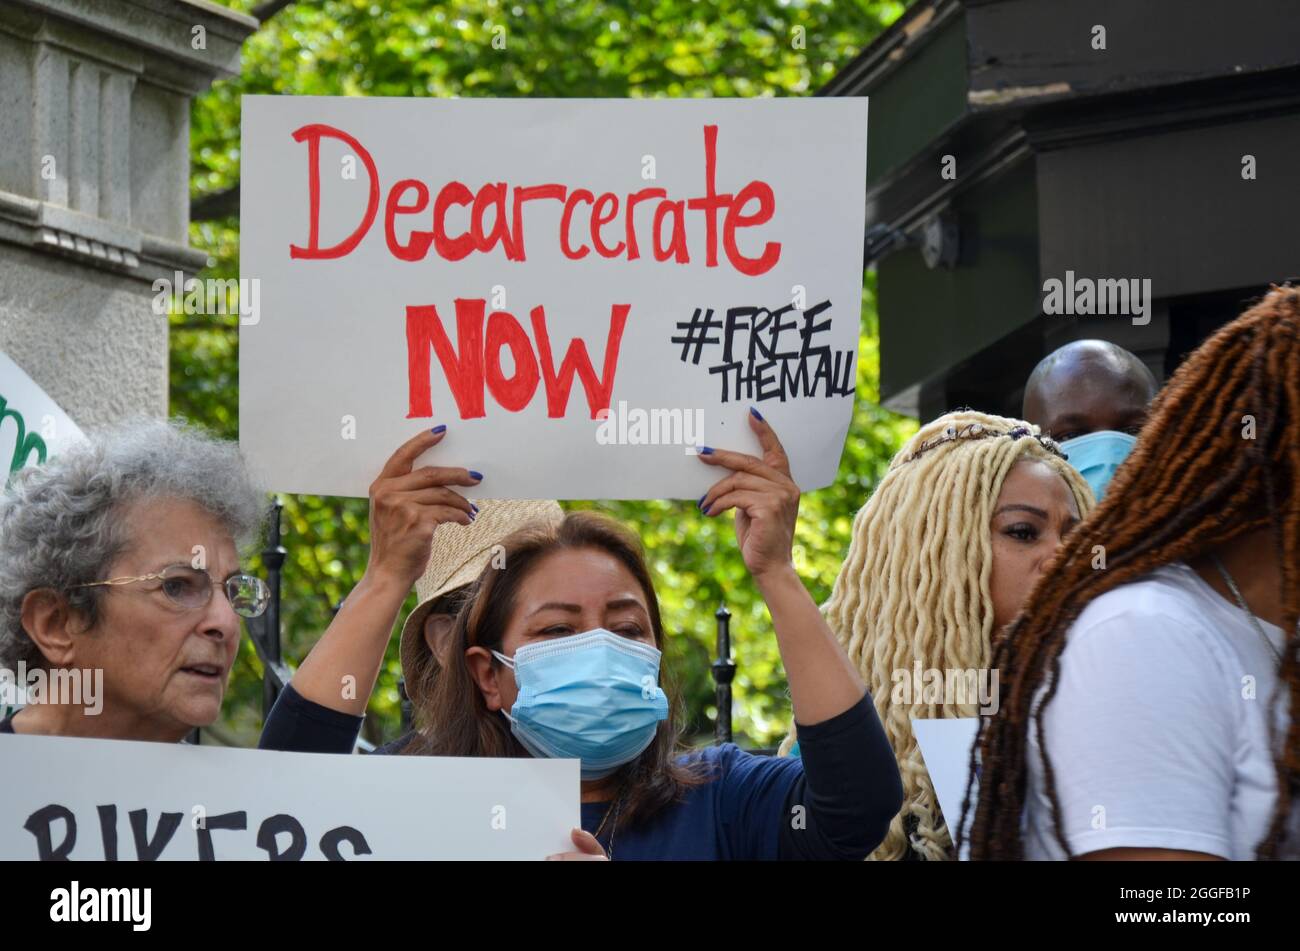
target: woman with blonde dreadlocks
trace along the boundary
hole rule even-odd
[[[850,550],[823,611],[832,630],[869,687],[902,773],[905,803],[871,858],[881,860],[951,858],[951,840],[911,727],[912,718],[972,717],[997,696],[997,680],[987,679],[992,635],[1013,618],[1064,536],[1094,504],[1084,478],[1069,465],[1055,443],[1026,422],[966,410],[947,414],[922,427],[894,458],[882,482],[855,518]]]
[[[1300,857],[1299,815],[1290,806],[1300,778],[1300,307],[1300,288],[1276,288],[1191,355],[1160,394],[1130,456],[1117,472],[1104,500],[1066,543],[1015,623],[996,644],[993,663],[1001,670],[1003,697],[999,715],[981,723],[979,791],[970,836],[972,858],[1236,859]]]

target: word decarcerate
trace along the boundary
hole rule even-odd
[[[459,181],[446,182],[433,197],[427,183],[413,178],[393,182],[383,202],[385,243],[393,256],[404,261],[420,261],[432,251],[447,261],[459,261],[474,253],[487,254],[500,247],[509,261],[526,261],[525,208],[528,202],[549,201],[562,205],[558,235],[553,236],[566,259],[580,260],[594,251],[599,257],[637,260],[646,244],[655,261],[687,264],[701,253],[689,245],[686,226],[687,213],[702,213],[705,226],[704,265],[711,268],[720,266],[719,243],[728,264],[743,275],[760,276],[773,268],[780,259],[782,243],[768,240],[754,257],[740,251],[737,232],[769,223],[777,205],[772,187],[762,180],[751,180],[736,193],[719,193],[716,184],[718,125],[703,127],[705,152],[703,196],[671,199],[664,188],[650,187],[621,195],[554,183],[521,186],[500,182],[481,184],[476,193]],[[336,127],[320,123],[301,126],[291,135],[308,146],[309,233],[306,246],[289,245],[294,259],[333,259],[351,254],[375,223],[381,204],[381,174],[372,155],[357,138]],[[363,218],[349,235],[330,247],[320,245],[321,172],[320,145],[323,137],[338,140],[352,149],[368,174],[369,194]],[[453,208],[467,209],[468,226],[453,235],[447,220]],[[639,229],[635,211],[645,204]]]

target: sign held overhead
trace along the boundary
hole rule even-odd
[[[254,466],[276,491],[363,496],[392,450],[421,426],[448,425],[448,439],[423,462],[466,466],[484,474],[481,493],[496,498],[696,498],[716,477],[691,458],[699,444],[757,452],[744,418],[752,405],[771,421],[791,458],[794,479],[807,491],[833,482],[852,414],[861,299],[866,108],[864,99],[697,100],[430,100],[244,97],[241,278],[259,283],[261,319],[240,327],[241,444]]]

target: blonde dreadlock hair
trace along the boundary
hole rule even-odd
[[[1213,335],[1185,361],[1158,396],[1130,456],[1113,478],[1103,502],[1065,541],[1018,617],[996,641],[994,663],[1000,672],[1001,701],[997,716],[980,720],[978,754],[982,769],[970,835],[971,858],[1022,859],[1021,819],[1027,790],[1027,731],[1035,729],[1043,756],[1043,772],[1057,841],[1069,855],[1042,725],[1042,712],[1053,697],[1068,630],[1091,599],[1173,562],[1191,560],[1246,532],[1270,526],[1281,571],[1283,626],[1288,638],[1279,680],[1287,694],[1289,725],[1276,762],[1278,792],[1273,818],[1256,854],[1260,859],[1277,858],[1293,798],[1300,787],[1300,494],[1300,288],[1276,286],[1254,306]],[[1107,570],[1093,570],[1091,553],[1097,544],[1106,547]],[[1242,438],[1247,419],[1256,424],[1252,439]],[[970,811],[969,786],[963,812]]]
[[[994,507],[1007,474],[1020,459],[1042,460],[1065,479],[1083,516],[1093,505],[1091,489],[1034,426],[1023,421],[965,410],[947,414],[922,427],[895,457],[876,491],[854,518],[851,547],[823,611],[828,623],[867,684],[901,770],[905,802],[871,860],[898,860],[911,848],[925,860],[951,858],[951,840],[911,727],[911,718],[972,717],[978,713],[975,704],[892,703],[893,671],[905,671],[910,679],[916,663],[923,669],[988,669],[994,616],[990,585],[992,563],[991,524]],[[910,817],[916,826],[910,838],[905,828]],[[793,731],[781,748],[787,751],[794,739]]]

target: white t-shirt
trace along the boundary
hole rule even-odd
[[[1176,563],[1101,595],[1086,607],[1071,629],[1060,662],[1060,686],[1044,713],[1043,727],[1061,813],[1062,828],[1073,856],[1115,847],[1192,850],[1236,860],[1252,859],[1271,822],[1276,795],[1276,774],[1267,723],[1274,720],[1279,747],[1286,733],[1285,685],[1278,694],[1277,658],[1243,611],[1223,598],[1186,564]],[[1054,832],[1036,731],[1029,731],[1027,796],[1023,821],[1025,856],[1031,859],[1065,858]],[[1300,808],[1293,807],[1281,854],[1300,858]],[[1285,640],[1279,627],[1259,622],[1279,651]]]

